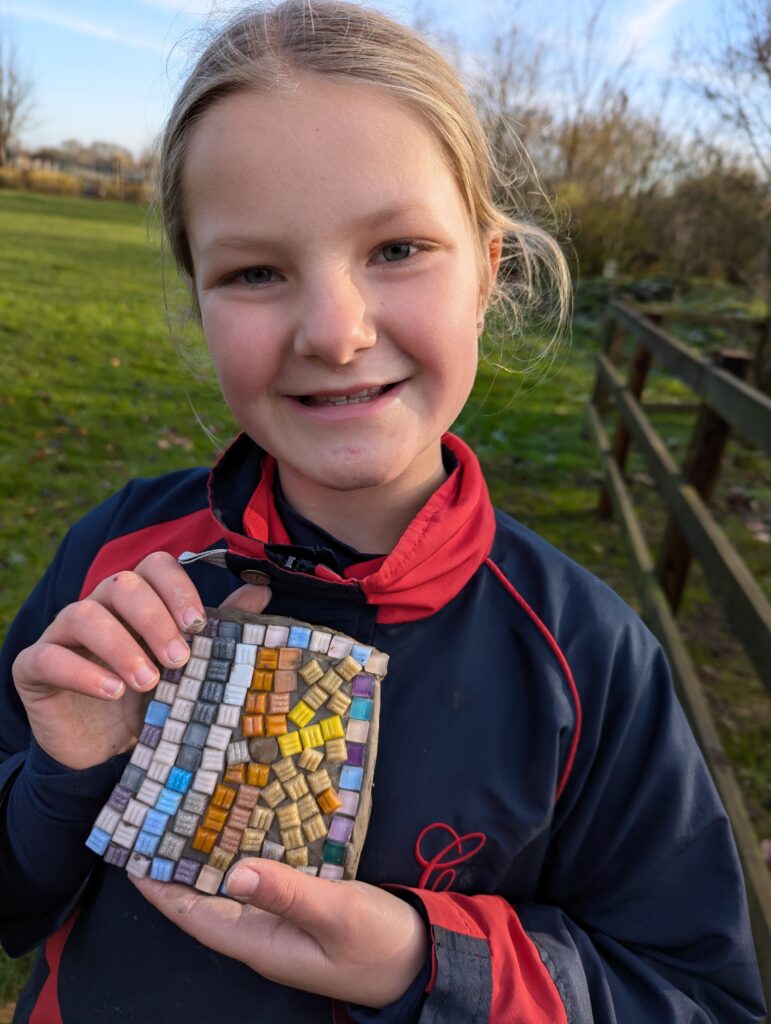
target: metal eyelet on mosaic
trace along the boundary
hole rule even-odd
[[[183,668],[162,670],[160,682],[148,699],[141,734],[119,781],[96,820],[85,844],[100,857],[135,877],[180,882],[212,895],[221,892],[225,873],[238,857],[259,856],[284,862],[305,873],[326,878],[354,878],[367,826],[377,744],[380,686],[387,667],[388,656],[367,645],[326,628],[279,617],[227,612],[210,615],[202,631],[190,638],[191,656]]]

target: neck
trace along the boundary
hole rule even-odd
[[[385,554],[392,550],[411,521],[435,491],[448,478],[442,462],[441,447],[437,446],[436,454],[426,452],[425,466],[387,483],[372,487],[341,491],[328,488],[296,473],[291,467],[279,464],[278,469],[282,489],[287,500],[297,512],[341,541],[362,552]]]

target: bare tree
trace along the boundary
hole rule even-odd
[[[10,143],[16,138],[20,130],[27,122],[31,113],[33,94],[33,81],[22,66],[14,42],[0,24],[0,166],[5,164]]]

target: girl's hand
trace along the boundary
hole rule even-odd
[[[81,769],[96,765],[131,747],[142,725],[145,696],[159,682],[159,670],[149,655],[164,666],[178,667],[187,661],[191,653],[181,631],[196,632],[206,621],[202,603],[187,573],[169,553],[155,552],[141,561],[134,571],[122,571],[101,582],[89,597],[64,607],[35,644],[19,653],[12,668],[15,685],[24,705],[36,740],[49,755],[70,768]]]
[[[227,892],[237,900],[205,895],[185,886],[132,879],[137,888],[160,912],[201,943],[241,962],[273,981],[340,1000],[381,1008],[402,996],[424,964],[428,946],[425,926],[419,914],[406,902],[381,889],[364,883],[330,881],[308,876],[284,864],[264,859],[249,858],[239,861],[227,878]]]
[[[38,744],[52,757],[72,769],[86,769],[130,748],[141,730],[146,696],[159,682],[159,670],[149,654],[166,667],[178,667],[187,662],[191,652],[181,632],[196,632],[206,622],[202,602],[186,571],[166,552],[154,552],[141,561],[134,571],[122,571],[101,582],[89,597],[65,607],[35,644],[19,653],[12,674]],[[236,590],[222,605],[259,614],[271,596],[268,588],[248,585]]]

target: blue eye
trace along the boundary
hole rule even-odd
[[[239,272],[236,276],[242,280],[245,284],[252,285],[259,285],[269,283],[274,272],[270,269],[265,267],[252,267]]]
[[[415,248],[413,243],[406,242],[397,242],[389,243],[382,247],[381,251],[386,262],[395,262],[403,260],[409,257],[412,253],[411,251]]]

